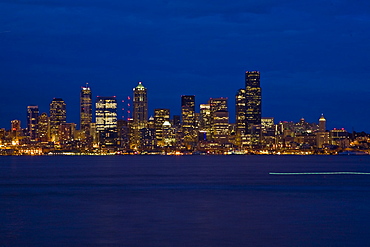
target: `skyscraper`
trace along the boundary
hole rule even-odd
[[[235,123],[236,129],[236,144],[240,147],[246,144],[246,94],[246,90],[244,89],[239,89],[236,94],[235,99],[235,113],[236,125]]]
[[[50,136],[52,141],[58,141],[59,135],[58,131],[59,127],[62,123],[66,123],[66,104],[63,99],[59,98],[54,98],[50,104]]]
[[[200,122],[199,127],[201,131],[204,131],[209,133],[211,128],[211,115],[210,104],[200,104]]]
[[[117,101],[115,96],[109,97],[102,97],[98,96],[96,100],[96,112],[95,110],[96,118],[96,130],[99,135],[99,140],[100,144],[108,146],[115,145],[115,139],[117,136]]]
[[[142,84],[142,82],[139,82],[137,86],[133,89],[133,120],[131,129],[130,148],[136,150],[138,150],[143,143],[140,141],[142,133],[150,133],[148,132],[140,132],[141,129],[147,128],[148,118],[148,109],[147,90]]]
[[[261,123],[261,97],[260,76],[260,72],[258,71],[250,71],[252,72],[247,71],[245,74],[246,98],[246,130],[248,134],[251,134],[252,126],[255,125],[260,125]]]
[[[326,130],[326,120],[323,114],[322,114],[320,118],[319,119],[319,132],[325,132]]]
[[[185,128],[194,128],[195,118],[195,96],[193,95],[182,95],[181,98],[181,105],[182,123],[182,127]]]
[[[148,107],[147,94],[147,90],[142,84],[142,82],[139,82],[137,86],[133,89],[133,121],[136,128],[137,129],[145,128],[147,127],[148,115]]]
[[[182,139],[185,147],[189,150],[193,149],[195,145],[196,135],[194,130],[195,128],[195,96],[193,95],[182,95],[181,98],[181,109],[182,131],[183,139]]]
[[[155,109],[154,112],[154,120],[155,132],[155,136],[157,141],[157,145],[159,146],[163,146],[164,145],[163,138],[163,130],[162,132],[164,122],[170,120],[170,110],[168,109]]]
[[[48,142],[49,140],[49,129],[50,125],[49,122],[49,118],[47,114],[47,113],[43,112],[39,117],[39,130],[38,128],[39,140],[42,142]]]
[[[246,130],[246,90],[244,89],[239,89],[235,97],[235,106],[236,122],[236,126],[237,132],[242,133],[244,134]]]
[[[31,140],[36,140],[38,137],[38,128],[39,114],[39,110],[38,106],[34,106],[36,105],[32,106],[28,106],[27,109],[27,129],[29,136]]]
[[[92,122],[92,93],[90,88],[86,85],[86,87],[82,87],[80,93],[80,131],[81,129],[84,133],[86,135],[84,136],[89,135],[88,131]]]
[[[228,129],[229,121],[227,102],[227,98],[220,97],[222,98],[211,98],[209,101],[211,117],[211,135],[214,140],[218,142],[223,143],[227,142]]]

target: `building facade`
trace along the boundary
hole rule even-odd
[[[59,139],[59,128],[61,124],[66,123],[66,104],[63,99],[59,98],[54,98],[50,104],[50,135],[51,141],[58,141]]]

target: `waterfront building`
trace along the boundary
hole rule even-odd
[[[58,141],[59,139],[59,126],[64,123],[66,123],[66,104],[63,99],[59,98],[54,98],[50,104],[50,135],[51,141]]]
[[[96,131],[98,132],[99,140],[99,144],[106,146],[111,146],[115,145],[115,140],[117,136],[117,101],[115,96],[109,97],[104,97],[98,96],[96,100],[96,109],[95,113],[96,123]]]

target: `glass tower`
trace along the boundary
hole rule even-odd
[[[261,97],[260,76],[260,72],[258,71],[250,71],[252,72],[247,71],[245,74],[245,81],[246,89],[245,87],[246,95],[246,130],[248,134],[251,134],[253,125],[260,125],[261,123]]]
[[[98,96],[96,100],[96,109],[95,113],[96,123],[96,130],[99,134],[99,138],[100,144],[109,145],[115,145],[115,140],[117,136],[117,101],[115,96],[109,97],[102,97]]]
[[[27,109],[27,129],[31,140],[36,140],[38,137],[38,128],[39,114],[39,110],[38,106],[28,106]]]
[[[59,139],[59,128],[61,124],[66,123],[66,104],[63,99],[59,98],[54,98],[50,104],[50,132],[51,140],[54,141],[58,141]]]
[[[90,88],[86,86],[81,88],[80,97],[80,130],[81,130],[86,133],[89,129],[92,122],[92,93]]]

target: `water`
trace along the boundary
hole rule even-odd
[[[370,157],[308,156],[134,156],[85,157],[54,156],[50,157],[0,157],[0,246],[301,246],[370,246],[370,175],[269,175],[270,172],[370,172]]]

